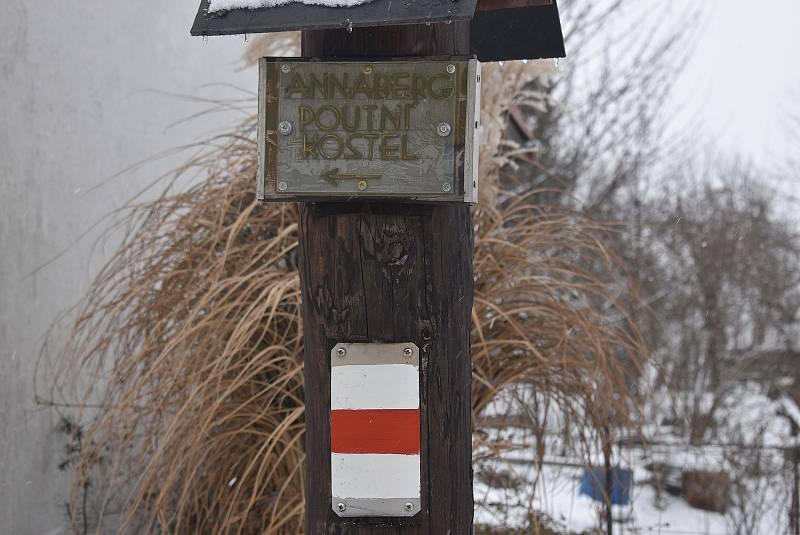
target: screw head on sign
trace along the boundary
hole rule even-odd
[[[372,73],[373,72],[373,68],[371,65],[367,65],[363,67],[363,73],[368,75]]]
[[[290,65],[286,64],[282,64],[281,67],[281,71],[284,73],[289,73],[291,69]]]
[[[346,356],[346,349],[342,347],[338,347],[340,348],[337,348],[336,353],[338,357],[342,358]]]
[[[340,512],[344,512],[346,509],[346,504],[341,502],[337,504],[337,510]]]
[[[412,348],[408,347],[406,347],[403,352],[404,356],[408,358],[412,357],[413,356],[413,352]]]
[[[285,135],[290,135],[293,129],[292,123],[288,121],[281,121],[278,126],[278,129],[279,133],[285,136]]]
[[[359,190],[363,191],[367,189],[368,188],[368,184],[367,182],[362,180],[363,181],[359,181],[357,186]]]
[[[438,135],[442,137],[446,137],[450,135],[452,129],[449,123],[440,123],[437,127],[437,131]]]
[[[445,192],[450,192],[452,188],[451,184],[449,183],[444,183],[442,186],[442,190]]]
[[[288,185],[287,182],[279,182],[278,187],[278,188],[280,191],[284,191],[288,189]]]
[[[409,502],[405,504],[405,510],[410,512],[411,511],[414,509],[414,505],[411,503]]]
[[[446,69],[449,74],[451,74],[455,73],[456,69],[455,65],[451,64],[449,64]]]

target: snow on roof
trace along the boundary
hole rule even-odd
[[[310,5],[316,5],[328,7],[350,7],[367,3],[372,0],[210,0],[208,12],[212,12],[225,11],[235,9],[255,9],[269,7],[274,7],[295,2]]]

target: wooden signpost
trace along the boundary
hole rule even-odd
[[[302,58],[265,58],[261,61],[258,196],[263,201],[300,201],[300,272],[303,302],[306,424],[306,534],[311,535],[471,535],[474,500],[472,496],[470,327],[473,296],[473,226],[469,204],[477,202],[480,68],[475,58],[514,59],[563,56],[563,42],[555,4],[541,0],[492,1],[491,15],[476,27],[475,0],[436,4],[382,0],[346,9],[294,4],[219,14],[208,13],[208,0],[203,0],[192,32],[199,35],[302,29]],[[486,34],[494,31],[504,34],[508,56]],[[520,28],[512,14],[542,23],[539,28]]]
[[[308,534],[425,534],[471,533],[473,508],[472,494],[469,331],[472,302],[472,224],[469,205],[462,202],[411,203],[398,200],[365,202],[360,198],[354,202],[312,202],[301,204],[301,279],[304,303],[306,385],[317,385],[306,392],[308,486],[306,522]],[[419,348],[420,448],[419,511],[399,512],[384,516],[341,517],[332,505],[331,429],[329,410],[331,377],[330,349],[342,342],[375,343],[412,343]],[[458,56],[466,53],[466,23],[415,25],[347,31],[327,30],[303,33],[303,57],[402,57],[405,50],[415,50],[421,56]]]

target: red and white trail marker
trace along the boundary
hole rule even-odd
[[[420,413],[419,388],[419,350],[413,343],[393,344],[342,344],[335,345],[331,352],[331,466],[332,508],[341,517],[375,516],[413,516],[420,511]]]

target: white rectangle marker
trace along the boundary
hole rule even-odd
[[[421,439],[419,388],[419,349],[412,343],[399,344],[338,344],[331,352],[331,472],[332,508],[339,516],[412,516],[419,512],[421,504]]]
[[[361,409],[365,408],[376,409],[417,409],[419,405],[419,372],[417,366],[400,364],[388,364],[384,365],[354,365],[333,367],[331,373],[331,410],[344,409]]]
[[[351,455],[333,453],[332,458],[332,473],[348,477],[336,477],[332,479],[332,494],[337,497],[350,498],[400,498],[418,497],[420,490],[420,455],[363,454]]]

